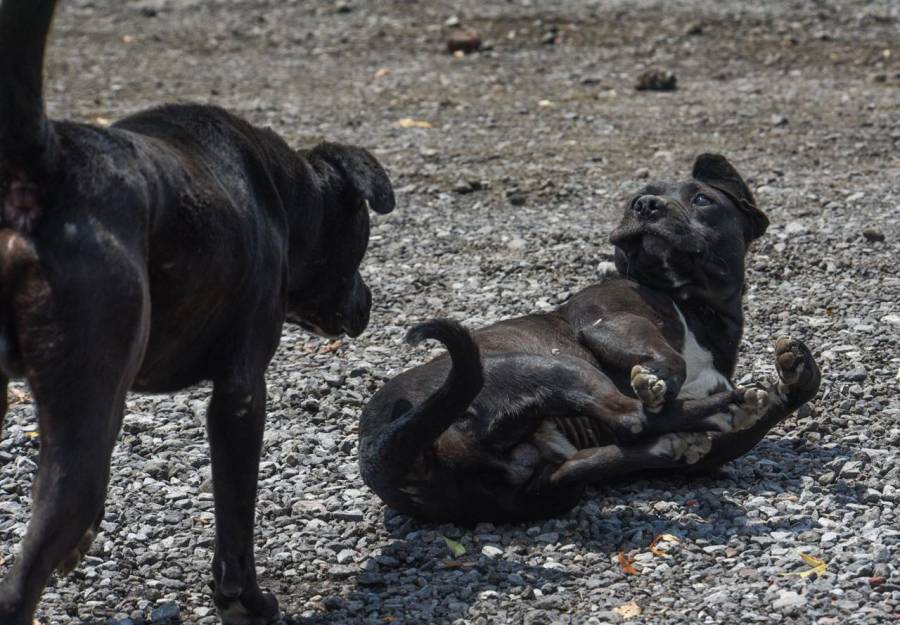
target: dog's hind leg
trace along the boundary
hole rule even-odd
[[[253,543],[256,494],[265,418],[266,390],[264,366],[237,372],[215,381],[207,418],[211,455],[216,517],[216,548],[212,567],[215,603],[225,625],[263,625],[278,617],[278,604],[274,596],[260,589],[257,582]]]
[[[38,252],[23,260],[14,289],[6,303],[14,317],[19,354],[34,399],[40,442],[38,469],[34,480],[32,515],[20,551],[0,588],[0,622],[4,625],[30,625],[40,595],[54,567],[75,565],[87,546],[105,500],[112,451],[121,423],[127,392],[139,368],[147,338],[149,311],[147,281],[130,257],[123,255],[120,246],[98,247],[85,244],[75,250],[79,258],[59,258],[66,248],[46,252],[45,258],[55,254],[56,266],[44,265]]]

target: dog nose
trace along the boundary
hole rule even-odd
[[[665,202],[661,197],[654,195],[644,195],[637,199],[633,204],[632,209],[641,220],[648,220],[659,216],[665,208]]]

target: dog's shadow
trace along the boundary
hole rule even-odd
[[[524,526],[481,526],[471,528],[423,523],[386,509],[383,522],[394,540],[381,548],[381,555],[367,559],[355,580],[355,588],[342,596],[328,597],[322,601],[326,611],[314,616],[289,618],[279,622],[284,625],[314,625],[362,622],[375,612],[381,622],[411,622],[410,608],[415,607],[415,618],[449,622],[465,617],[471,604],[494,595],[527,597],[533,609],[557,608],[556,587],[570,578],[581,574],[577,569],[602,560],[614,559],[619,552],[647,551],[654,537],[663,533],[674,534],[687,543],[707,544],[716,533],[714,525],[726,522],[730,533],[747,540],[782,532],[798,535],[814,528],[814,519],[779,512],[769,519],[758,513],[761,506],[776,507],[775,496],[784,494],[789,502],[793,493],[804,491],[812,479],[839,505],[860,502],[859,486],[840,478],[820,484],[817,480],[831,463],[852,458],[854,451],[842,446],[815,446],[798,439],[766,439],[749,454],[718,473],[695,478],[651,476],[590,489],[581,503],[563,519]],[[442,556],[435,557],[435,542],[448,533],[467,548],[465,554],[455,559],[445,547]],[[581,557],[581,565],[573,567],[557,562],[557,555],[574,549]],[[757,501],[751,514],[740,502],[760,498],[772,499],[767,506]],[[497,546],[506,555],[493,558],[481,552],[484,546]],[[549,546],[556,532],[542,533],[555,523],[559,528],[559,549]],[[436,599],[432,588],[447,588],[449,593]],[[776,463],[766,458],[790,458],[790,462]],[[571,562],[571,554],[559,558]]]

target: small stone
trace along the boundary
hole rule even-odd
[[[885,237],[884,233],[880,230],[876,228],[865,228],[862,233],[865,239],[869,242],[881,242],[885,241]]]
[[[695,22],[690,24],[685,28],[684,33],[687,36],[697,36],[702,35],[704,31],[702,22]]]
[[[635,178],[640,179],[646,179],[649,177],[650,173],[648,168],[640,168],[634,172]]]
[[[542,38],[541,43],[544,45],[553,45],[557,43],[557,33],[553,32],[546,32]]]
[[[353,560],[356,554],[353,550],[349,549],[342,549],[337,555],[336,559],[339,564],[344,564]]]
[[[512,190],[506,192],[506,198],[509,203],[514,206],[523,206],[526,202],[527,196],[524,192],[517,190]]]
[[[635,89],[640,90],[670,91],[677,89],[677,78],[673,72],[662,68],[655,67],[647,70],[640,74],[635,85]]]
[[[597,267],[597,272],[598,276],[603,278],[613,276],[617,276],[618,272],[614,262],[610,261],[601,261]]]
[[[845,379],[856,382],[863,382],[866,378],[866,369],[862,365],[858,365],[849,371],[844,375]]]
[[[780,127],[784,126],[788,124],[788,119],[784,115],[778,114],[773,114],[770,118],[770,122],[772,126],[776,127]]]
[[[467,194],[476,191],[468,181],[464,181],[456,184],[453,188],[453,192],[460,194]]]
[[[872,577],[868,579],[868,583],[871,588],[875,588],[882,585],[886,582],[886,578],[882,576],[875,576],[877,577]]]
[[[337,511],[332,513],[332,517],[337,520],[356,522],[362,521],[364,519],[364,515],[363,511],[351,509],[352,510]]]
[[[798,610],[807,604],[807,599],[803,596],[793,591],[781,591],[778,597],[773,604],[773,608],[788,611],[793,611]]]
[[[503,550],[495,546],[487,545],[482,548],[482,554],[489,558],[493,559],[499,557],[504,553]]]
[[[476,30],[469,28],[462,28],[452,31],[447,39],[447,51],[452,54],[459,52],[466,54],[478,51],[481,47],[482,42],[479,34]]]
[[[458,16],[453,15],[449,17],[445,20],[444,25],[451,28],[459,27],[461,23]]]
[[[177,604],[173,603],[163,603],[152,610],[150,614],[150,620],[155,622],[158,621],[175,620],[179,618],[180,614],[180,610]]]

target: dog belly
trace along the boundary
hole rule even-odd
[[[684,359],[686,367],[686,377],[678,396],[681,400],[700,399],[707,397],[715,392],[731,389],[733,384],[715,368],[713,356],[710,351],[700,345],[677,305],[674,306],[684,330],[684,344],[681,354]]]

